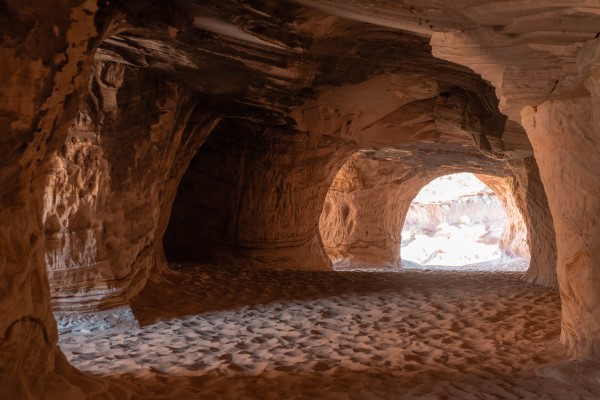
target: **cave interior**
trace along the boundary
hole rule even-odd
[[[10,399],[193,398],[282,398],[337,398],[333,394],[364,393],[351,398],[385,398],[402,393],[460,398],[467,393],[486,393],[486,382],[497,381],[500,398],[534,398],[550,386],[557,396],[600,396],[600,179],[600,4],[595,0],[553,1],[458,0],[454,1],[178,0],[67,0],[36,3],[0,0],[0,375],[0,388]],[[59,344],[59,331],[69,333],[62,322],[88,315],[120,315],[109,329],[139,329],[162,320],[195,316],[189,324],[202,324],[216,316],[206,313],[291,301],[290,324],[308,311],[299,302],[344,300],[357,305],[356,292],[378,296],[404,326],[410,325],[411,309],[395,308],[414,287],[426,288],[431,309],[424,319],[443,313],[447,304],[435,291],[485,297],[497,293],[480,311],[503,333],[473,351],[478,358],[502,359],[504,351],[531,361],[526,372],[474,372],[478,362],[468,358],[458,367],[441,355],[420,381],[414,371],[429,364],[422,352],[374,347],[368,358],[341,359],[339,368],[309,357],[301,373],[293,369],[295,356],[283,352],[281,370],[246,370],[220,349],[196,350],[198,360],[219,354],[238,369],[186,376],[176,370],[107,376],[90,355],[87,369],[71,359],[86,348]],[[508,254],[529,257],[523,273],[494,276],[403,272],[401,231],[411,203],[422,188],[437,177],[464,172],[476,174],[498,197],[508,218],[500,244]],[[525,311],[512,324],[496,313],[520,295]],[[444,319],[431,335],[467,335],[479,325],[457,327]],[[458,395],[452,382],[469,382],[469,376],[480,379]],[[264,316],[235,314],[240,322],[234,330]],[[337,263],[361,266],[362,272],[334,271]],[[405,346],[426,345],[432,338],[414,336]],[[392,334],[372,341],[400,340],[402,324]],[[397,358],[381,369],[376,362],[391,355]],[[442,382],[429,393],[422,390],[433,381]],[[365,336],[357,336],[346,344],[353,347]],[[273,382],[260,387],[257,376]],[[396,387],[402,379],[418,383]],[[405,375],[390,373],[392,364]]]

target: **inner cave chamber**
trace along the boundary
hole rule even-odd
[[[433,316],[452,313],[440,293],[410,294],[432,279],[448,294],[469,279],[411,275],[409,271],[387,275],[333,272],[336,266],[384,267],[402,272],[402,229],[412,200],[427,183],[446,174],[473,172],[499,197],[509,221],[501,239],[507,251],[519,256],[527,246],[531,262],[522,277],[508,274],[506,280],[476,275],[483,283],[463,288],[473,293],[472,308],[509,333],[486,337],[488,348],[471,350],[483,360],[511,347],[516,357],[524,340],[540,351],[561,341],[560,357],[527,357],[550,389],[528,381],[527,392],[511,396],[532,399],[531,390],[567,392],[578,382],[581,396],[600,394],[594,373],[600,357],[600,325],[598,205],[600,166],[596,151],[600,137],[600,6],[586,3],[586,7],[542,1],[534,4],[482,1],[423,6],[416,2],[312,2],[229,1],[217,4],[194,1],[75,1],[30,5],[9,1],[0,3],[1,94],[0,109],[0,390],[12,399],[67,398],[136,398],[174,391],[169,398],[191,398],[221,388],[225,398],[281,388],[255,383],[265,374],[276,383],[292,382],[302,397],[310,387],[324,385],[318,396],[327,396],[328,376],[350,391],[369,386],[367,370],[378,372],[374,397],[416,392],[400,384],[421,368],[433,377],[438,367],[481,379],[470,390],[480,390],[503,375],[476,372],[467,352],[459,366],[446,353],[459,347],[448,341],[423,356],[429,338],[414,336],[411,308],[390,308],[397,321],[363,307],[380,298],[382,307],[405,307],[399,299],[427,299],[431,312],[420,302],[424,327]],[[163,370],[150,378],[122,373],[108,377],[92,367],[86,369],[72,360],[106,346],[113,349],[121,328],[152,336],[142,329],[169,315],[181,327],[210,325],[240,338],[271,323],[262,311],[287,318],[272,325],[289,333],[265,339],[255,335],[251,355],[273,352],[265,370],[244,370],[242,356],[223,342],[198,350],[198,359],[213,359],[225,367],[192,380],[193,366]],[[329,359],[316,344],[280,353],[265,344],[274,339],[284,346],[305,329],[294,313],[304,316],[324,342],[340,345],[331,333],[352,322],[339,310],[356,305],[358,318],[381,334],[369,349],[347,357],[343,347],[368,343],[367,335],[349,335]],[[516,316],[512,326],[487,308],[520,296],[501,296],[514,288],[537,308],[538,314]],[[101,332],[70,332],[69,322],[99,315],[116,334],[93,341]],[[457,338],[489,328],[444,320],[442,334]],[[442,383],[431,393],[460,398]],[[408,337],[405,349],[384,346],[404,336]],[[538,335],[530,324],[550,327]],[[527,335],[522,342],[506,339],[515,334]],[[310,311],[333,306],[315,317]],[[554,366],[537,365],[538,360],[552,361]],[[362,302],[356,293],[375,296]],[[242,322],[232,328],[227,318]],[[283,363],[269,370],[270,361]],[[332,324],[326,330],[320,317]]]

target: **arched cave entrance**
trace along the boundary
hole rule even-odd
[[[319,227],[325,250],[335,269],[346,269],[393,270],[402,269],[404,261],[401,257],[402,241],[406,246],[410,240],[410,233],[403,234],[402,230],[412,202],[422,188],[436,178],[454,173],[465,172],[476,174],[481,187],[488,187],[489,201],[494,193],[501,205],[493,213],[506,215],[506,223],[494,229],[500,247],[498,255],[502,255],[507,267],[526,270],[526,279],[534,281],[540,278],[553,279],[540,273],[541,270],[552,268],[553,262],[545,257],[549,246],[543,237],[546,227],[543,220],[536,215],[539,209],[532,206],[533,193],[539,189],[534,180],[523,176],[522,168],[528,168],[527,164],[506,168],[501,164],[479,159],[476,164],[464,161],[464,156],[453,161],[454,165],[434,163],[431,158],[417,159],[417,164],[398,157],[404,153],[396,151],[381,152],[359,151],[351,156],[337,173],[327,193],[319,223]],[[483,204],[486,208],[475,207],[469,212],[477,214],[467,218],[480,221],[492,221],[487,214],[491,209]],[[425,221],[426,225],[421,229],[434,231],[442,222],[438,216],[436,221]],[[408,225],[417,224],[420,217],[410,215]],[[455,212],[468,205],[463,203]],[[461,213],[455,222],[460,224]],[[412,266],[411,262],[405,262],[404,266]],[[438,214],[443,210],[430,210]],[[535,256],[529,254],[530,246]],[[539,229],[530,229],[531,225]]]
[[[401,253],[404,268],[418,268],[469,267],[468,269],[489,270],[526,270],[529,265],[530,254],[527,239],[527,227],[514,199],[506,189],[505,180],[500,177],[467,173],[455,173],[436,178],[423,187],[411,203],[405,219],[402,231]],[[490,182],[499,193],[499,197],[484,181]]]
[[[323,250],[318,230],[318,220],[327,190],[337,171],[353,151],[352,145],[327,136],[317,140],[303,132],[264,127],[263,125],[227,117],[219,123],[192,159],[179,184],[163,241],[167,260],[175,262],[199,262],[223,266],[237,265],[247,267],[285,269],[330,270],[330,263]]]

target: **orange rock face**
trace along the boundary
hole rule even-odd
[[[118,306],[126,303],[128,298],[141,289],[152,267],[163,268],[162,245],[161,240],[178,183],[191,158],[219,119],[217,113],[203,110],[192,101],[190,91],[171,82],[161,80],[154,73],[111,62],[100,62],[95,67],[90,89],[77,118],[70,127],[67,140],[51,161],[52,171],[46,184],[43,219],[46,238],[45,260],[51,282],[54,307],[61,310],[82,310]]]
[[[595,173],[598,163],[595,145],[599,134],[597,117],[598,99],[593,87],[599,81],[589,77],[586,83],[591,90],[591,96],[564,100],[546,101],[535,110],[530,107],[524,111],[523,119],[536,150],[539,161],[541,175],[545,185],[556,231],[557,245],[557,272],[563,309],[561,340],[576,354],[594,358],[600,353],[598,339],[595,334],[598,330],[600,320],[595,311],[600,303],[596,284],[600,278],[596,264],[598,249],[596,229],[598,216],[597,202],[593,200],[599,192],[598,178]]]
[[[410,201],[424,184],[442,174],[465,171],[496,176],[490,183],[513,214],[506,243],[528,243],[532,259],[527,281],[560,288],[563,309],[562,338],[574,356],[596,358],[600,355],[600,318],[598,225],[600,106],[600,10],[593,0],[564,5],[549,0],[517,2],[460,0],[442,5],[437,2],[353,1],[225,2],[208,6],[189,1],[99,2],[76,0],[30,4],[11,0],[0,3],[0,374],[0,391],[10,398],[39,398],[48,391],[61,398],[122,397],[122,392],[72,370],[56,346],[57,332],[51,310],[87,311],[123,305],[144,286],[148,277],[167,270],[162,241],[170,259],[271,268],[330,269],[330,258],[349,258],[359,263],[399,265],[400,232]]]

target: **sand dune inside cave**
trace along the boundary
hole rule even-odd
[[[64,327],[59,344],[71,363],[81,370],[108,377],[141,398],[172,399],[213,398],[242,399],[292,399],[315,398],[338,399],[444,399],[582,399],[600,397],[600,388],[590,383],[575,385],[544,376],[544,367],[565,357],[565,351],[559,344],[560,305],[558,293],[554,290],[530,285],[520,280],[520,271],[468,272],[447,269],[427,270],[408,269],[403,272],[378,272],[344,271],[327,272],[220,269],[199,265],[178,265],[168,278],[151,282],[133,302],[132,309],[140,325],[135,327],[124,325],[105,330],[94,329],[93,319]]]

